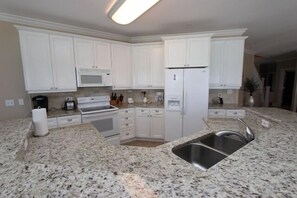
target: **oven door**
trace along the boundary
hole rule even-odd
[[[82,115],[82,122],[85,123],[90,123],[100,132],[103,137],[108,138],[117,135],[119,135],[119,124],[118,111],[112,111],[108,112],[96,113],[92,114]]]

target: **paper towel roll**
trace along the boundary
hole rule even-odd
[[[41,108],[39,109],[33,109],[32,112],[32,118],[34,126],[34,136],[44,136],[48,134],[48,128],[47,117],[46,108]]]

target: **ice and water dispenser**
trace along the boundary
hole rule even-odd
[[[167,105],[167,110],[170,111],[181,111],[182,106],[182,102],[181,97],[180,95],[176,95],[172,94],[173,95],[168,95],[167,102],[168,100]]]

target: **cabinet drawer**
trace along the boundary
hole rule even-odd
[[[129,108],[125,109],[120,109],[119,113],[120,117],[131,116],[135,115],[134,114],[134,108]]]
[[[150,111],[150,115],[155,116],[155,115],[159,115],[163,116],[164,114],[164,109],[158,108],[151,108]]]
[[[139,116],[148,116],[149,114],[149,108],[136,108],[136,115]]]
[[[127,123],[121,123],[120,125],[120,129],[124,129],[129,127],[133,127],[136,125],[133,123],[125,122]]]
[[[244,118],[245,116],[245,110],[226,110],[226,116],[229,118]]]
[[[64,126],[68,126],[72,125],[81,124],[81,115],[76,115],[72,116],[67,116],[59,117],[57,118],[58,122],[58,125],[59,127]]]
[[[53,128],[57,128],[58,125],[57,118],[49,118],[47,119],[48,127],[49,129]]]
[[[120,123],[134,123],[134,118],[132,117],[121,117],[120,119]]]
[[[208,112],[208,117],[225,117],[226,115],[226,110],[222,109],[209,109]]]
[[[130,139],[135,137],[135,128],[131,127],[132,128],[128,128],[125,130],[121,130],[120,133],[120,138],[121,140],[125,140]]]

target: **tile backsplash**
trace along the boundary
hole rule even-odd
[[[238,104],[239,98],[239,90],[237,89],[210,89],[209,92],[209,103],[218,103],[218,94],[221,93],[222,95],[223,100],[224,104]]]
[[[127,103],[127,98],[132,97],[135,103],[136,102],[142,102],[143,100],[143,96],[142,91],[146,91],[146,96],[149,102],[150,101],[155,102],[156,91],[157,92],[164,92],[164,90],[140,90],[142,89],[136,90],[112,90],[110,86],[110,88],[103,87],[105,88],[78,88],[77,92],[67,92],[57,93],[35,94],[31,94],[30,96],[31,98],[38,95],[44,95],[48,97],[49,107],[49,109],[61,109],[64,105],[64,103],[66,99],[66,97],[72,97],[75,99],[78,97],[100,96],[108,95],[110,96],[112,92],[117,94],[118,97],[121,93],[124,96],[123,103]]]
[[[44,94],[31,94],[30,96],[31,98],[38,95],[44,95],[48,97],[49,105],[49,109],[54,109],[52,108],[60,109],[62,108],[67,97],[72,97],[75,99],[78,97],[101,96],[106,95],[110,96],[112,92],[117,94],[118,97],[121,93],[124,96],[123,103],[127,103],[127,98],[132,97],[135,102],[143,102],[143,96],[142,91],[146,91],[146,96],[149,101],[155,102],[156,92],[164,92],[164,90],[140,90],[142,89],[137,90],[133,89],[134,90],[117,90],[115,91],[110,88],[103,87],[105,88],[78,88],[77,92],[50,93]],[[239,90],[231,89],[233,90],[211,89],[209,91],[209,103],[215,103],[218,99],[218,93],[222,93],[224,104],[238,104],[239,96]]]

